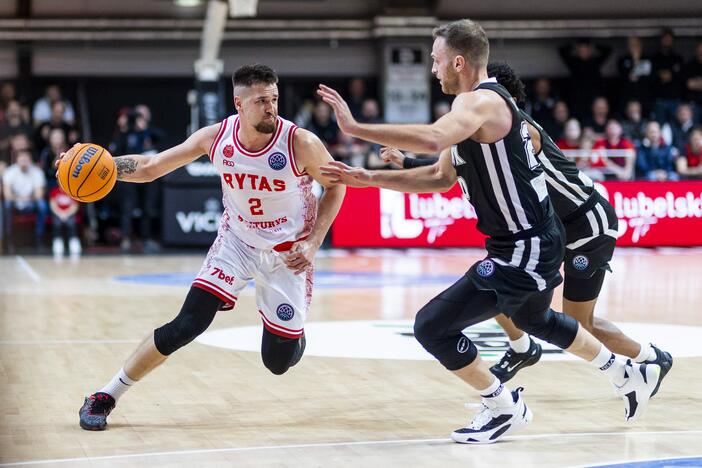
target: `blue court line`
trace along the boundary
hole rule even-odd
[[[651,460],[624,462],[615,464],[599,465],[592,465],[592,468],[657,468],[680,467],[685,467],[689,468],[693,467],[702,468],[702,457],[691,457],[687,458],[664,458],[656,460]]]

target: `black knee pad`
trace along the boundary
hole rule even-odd
[[[476,346],[464,335],[459,331],[448,331],[448,324],[438,319],[441,315],[441,311],[437,310],[449,306],[457,307],[452,303],[442,304],[443,299],[435,298],[422,308],[418,313],[415,320],[414,329],[415,336],[424,349],[435,357],[443,366],[452,371],[464,368],[475,360],[478,354]]]
[[[288,371],[288,369],[299,362],[305,351],[306,341],[304,336],[296,339],[283,337],[274,334],[264,328],[263,333],[261,349],[261,354],[262,360],[266,368],[276,375],[281,375]]]
[[[212,322],[217,311],[223,302],[212,294],[192,286],[178,315],[170,322],[154,330],[154,342],[157,349],[162,355],[169,355],[178,349],[188,344],[207,329]]]
[[[527,333],[557,346],[562,349],[570,347],[574,340],[578,330],[578,322],[573,318],[565,314],[553,311],[549,308],[542,312],[537,312],[529,314],[520,312],[514,315],[512,319],[516,326]]]
[[[593,273],[590,277],[584,278],[571,275],[566,270],[564,282],[563,297],[568,300],[574,302],[587,302],[595,299],[598,297],[602,287],[606,271],[605,269],[601,268]]]

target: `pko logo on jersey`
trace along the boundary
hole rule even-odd
[[[73,172],[72,173],[72,177],[75,178],[79,175],[84,165],[90,162],[91,158],[97,153],[98,150],[99,149],[91,145],[81,156]]]
[[[482,277],[489,277],[494,273],[495,269],[495,265],[493,261],[489,259],[484,259],[486,260],[481,261],[476,268],[478,275]]]
[[[277,171],[281,170],[285,167],[287,163],[287,159],[284,154],[279,152],[275,152],[269,156],[268,160],[269,166],[273,169]]]
[[[292,319],[294,315],[294,310],[292,306],[288,304],[283,303],[278,306],[276,313],[279,319],[284,321],[288,321]]]
[[[572,263],[574,268],[579,271],[583,271],[587,269],[589,265],[589,259],[584,255],[578,255],[573,258]]]

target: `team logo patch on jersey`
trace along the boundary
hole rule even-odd
[[[230,158],[232,157],[234,153],[234,149],[232,145],[226,145],[223,149],[223,155],[228,158]]]
[[[276,313],[279,319],[284,321],[288,321],[292,319],[294,315],[294,310],[292,306],[284,303],[279,305],[276,311]]]
[[[281,170],[285,167],[287,163],[287,159],[284,154],[279,152],[275,152],[269,156],[268,161],[270,167],[275,170]]]
[[[489,277],[494,273],[495,269],[495,265],[492,260],[486,259],[479,263],[476,269],[479,276],[484,277]]]
[[[589,265],[589,259],[584,255],[578,255],[573,258],[572,263],[574,268],[579,271],[583,271],[587,269]]]
[[[458,341],[457,346],[457,350],[458,352],[463,354],[464,353],[468,350],[469,346],[469,342],[467,337],[465,336],[461,336],[461,337]]]

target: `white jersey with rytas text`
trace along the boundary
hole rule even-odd
[[[248,150],[238,139],[240,124],[237,114],[223,120],[208,155],[221,176],[225,214],[224,219],[228,219],[229,229],[246,244],[261,249],[288,250],[292,242],[305,238],[311,232],[316,216],[316,199],[312,192],[312,177],[297,169],[293,148],[293,138],[298,126],[287,120],[278,117],[276,128],[268,144],[258,151]]]

